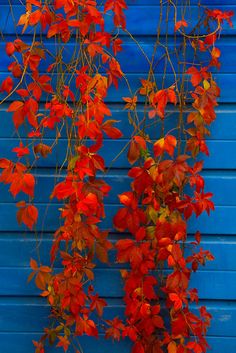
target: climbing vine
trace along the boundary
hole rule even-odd
[[[1,159],[0,166],[2,170],[1,181],[10,185],[9,191],[15,196],[20,193],[26,194],[30,199],[17,202],[17,217],[19,224],[24,223],[30,230],[34,229],[38,216],[38,210],[33,203],[35,184],[35,179],[32,168],[40,158],[47,158],[57,146],[61,137],[66,135],[66,175],[63,181],[56,184],[50,197],[64,203],[61,209],[62,225],[55,231],[51,254],[51,266],[45,266],[33,259],[29,262],[32,269],[29,280],[34,277],[37,287],[42,291],[41,295],[46,298],[51,306],[52,324],[45,332],[39,342],[34,341],[35,353],[42,353],[46,342],[61,347],[66,351],[72,342],[72,336],[98,336],[98,328],[91,315],[95,312],[101,317],[106,302],[95,292],[92,284],[94,279],[95,255],[103,262],[107,261],[107,252],[111,247],[111,243],[107,238],[108,232],[100,228],[99,224],[104,216],[104,200],[111,187],[96,174],[105,171],[104,159],[99,153],[103,143],[104,134],[113,140],[122,137],[120,130],[114,126],[116,121],[110,118],[111,112],[105,101],[109,87],[113,85],[118,89],[118,81],[123,75],[119,64],[115,57],[122,48],[122,42],[115,27],[125,28],[125,19],[124,12],[126,5],[123,0],[107,0],[102,10],[95,1],[65,0],[48,1],[27,0],[25,10],[18,21],[18,26],[23,26],[22,33],[30,32],[32,40],[30,44],[18,38],[13,42],[6,43],[6,54],[13,59],[8,68],[12,74],[2,82],[1,91],[8,94],[2,101],[15,97],[7,110],[12,113],[14,125],[19,134],[20,142],[13,150],[18,158],[17,163],[7,159]],[[113,11],[114,33],[110,34],[105,29],[105,15],[108,11]],[[20,137],[20,130],[23,125],[28,129],[28,138],[25,144]],[[50,51],[46,45],[51,38],[55,38],[56,46],[54,51]],[[50,146],[45,142],[50,131],[54,132],[54,141]],[[62,264],[62,268],[58,273],[54,268],[55,258]],[[68,57],[66,45],[71,39],[73,43],[72,51]],[[31,156],[27,163],[22,163],[23,158]],[[45,101],[43,112],[39,110]],[[77,352],[81,350],[78,345]]]
[[[198,315],[189,304],[199,302],[198,290],[191,287],[190,278],[200,265],[205,265],[206,261],[215,259],[208,250],[200,249],[201,235],[196,225],[196,232],[192,241],[188,240],[188,220],[194,215],[196,219],[205,211],[208,215],[215,209],[211,199],[213,195],[205,190],[204,178],[201,174],[204,162],[195,158],[202,154],[209,155],[206,139],[210,134],[209,127],[216,117],[215,109],[220,90],[212,75],[212,69],[221,67],[219,60],[221,53],[217,45],[224,19],[232,26],[231,18],[234,13],[206,9],[196,24],[188,23],[182,12],[182,19],[178,20],[179,14],[175,3],[169,0],[164,21],[168,21],[172,7],[174,20],[174,31],[181,38],[174,50],[174,55],[170,53],[168,38],[162,44],[159,31],[155,45],[153,59],[157,47],[164,47],[165,68],[162,82],[158,82],[155,77],[154,60],[150,64],[150,69],[147,79],[141,80],[141,86],[133,97],[123,98],[135,131],[129,146],[128,159],[131,165],[139,160],[139,165],[130,168],[128,175],[131,179],[130,190],[119,195],[121,206],[114,218],[114,227],[121,232],[129,232],[132,237],[118,240],[116,244],[118,263],[128,263],[131,270],[123,270],[125,311],[126,320],[118,327],[123,337],[129,337],[133,344],[132,353],[159,353],[163,352],[174,353],[201,353],[206,351],[209,346],[206,340],[206,333],[210,325],[211,315],[204,306],[200,306]],[[153,142],[148,135],[150,125],[153,129],[161,123],[161,137]],[[165,78],[167,64],[171,68],[173,81],[167,85]],[[137,102],[142,102],[144,97],[144,116],[138,117]],[[170,120],[177,112],[178,118],[177,126],[168,130]],[[186,54],[187,45],[192,49],[193,62],[186,62],[186,57],[191,60],[190,54]],[[165,15],[161,5],[160,18]],[[200,57],[203,52],[205,55],[203,64]],[[183,62],[175,67],[176,59]],[[192,87],[187,88],[189,79]]]
[[[206,333],[212,317],[202,305],[197,316],[190,304],[199,300],[197,289],[190,287],[191,274],[214,257],[209,251],[199,248],[201,235],[197,228],[193,239],[188,239],[188,219],[198,217],[204,212],[210,213],[214,208],[210,192],[205,191],[202,174],[203,161],[196,159],[201,153],[209,155],[206,139],[210,134],[209,127],[216,117],[215,109],[220,92],[212,70],[220,68],[220,51],[216,45],[225,19],[231,27],[233,13],[199,8],[199,16],[194,24],[186,19],[192,4],[183,5],[170,0],[164,4],[160,1],[159,23],[152,58],[146,58],[150,69],[146,77],[141,79],[141,87],[134,93],[116,57],[122,49],[121,33],[126,33],[143,52],[142,47],[126,28],[125,10],[127,6],[124,0],[106,0],[103,7],[93,0],[26,0],[25,11],[17,21],[23,33],[30,34],[31,43],[18,37],[12,42],[6,42],[6,53],[12,60],[8,68],[10,75],[1,83],[1,92],[6,95],[0,102],[13,101],[8,105],[19,140],[19,145],[14,147],[15,159],[0,159],[1,176],[0,181],[10,185],[9,191],[14,196],[26,194],[17,204],[17,220],[34,232],[38,218],[38,212],[34,198],[36,186],[34,168],[40,159],[49,157],[65,135],[65,159],[61,165],[67,176],[56,184],[50,196],[62,203],[60,210],[61,225],[54,233],[50,266],[43,265],[40,260],[30,259],[31,272],[29,280],[33,279],[51,307],[51,323],[38,342],[34,341],[35,353],[44,353],[48,342],[66,350],[72,345],[76,352],[82,352],[82,346],[75,338],[85,335],[98,337],[98,325],[94,317],[95,312],[101,319],[106,302],[93,288],[95,258],[108,263],[108,252],[112,247],[108,234],[99,224],[105,216],[104,201],[111,188],[97,173],[107,173],[101,151],[104,138],[120,139],[123,133],[117,128],[107,101],[110,85],[118,89],[120,79],[126,80],[131,96],[123,98],[129,121],[134,130],[129,142],[128,159],[132,166],[127,175],[132,179],[130,190],[119,195],[121,206],[114,218],[114,227],[121,232],[128,232],[130,236],[116,241],[117,263],[129,263],[130,269],[120,270],[124,281],[125,320],[118,318],[103,321],[102,327],[107,338],[129,337],[133,344],[132,353],[201,353],[207,351]],[[107,32],[108,13],[113,15],[113,32]],[[162,33],[163,23],[171,20],[174,27]],[[150,129],[155,129],[160,136],[154,142],[149,135]],[[162,63],[161,80],[157,80],[156,71]],[[27,129],[27,139],[21,139],[22,128]],[[54,142],[48,145],[47,135],[54,135]],[[170,119],[176,120],[177,115],[177,127],[170,126]],[[55,261],[60,262],[62,268],[55,270]],[[156,57],[159,49],[163,51],[162,59]],[[54,49],[47,45],[51,40],[55,41]],[[171,72],[171,82],[168,81],[168,67]],[[71,52],[67,52],[67,45],[72,43]],[[60,173],[57,166],[54,174]]]

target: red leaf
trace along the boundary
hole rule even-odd
[[[112,58],[109,64],[109,69],[107,70],[109,82],[109,86],[110,85],[113,83],[116,88],[118,88],[118,79],[122,77],[123,77],[123,73],[120,67],[120,65],[116,59]]]
[[[120,26],[124,29],[126,25],[124,10],[127,9],[127,6],[125,1],[123,0],[106,0],[104,7],[104,12],[111,10],[114,12],[114,17],[113,22],[114,20],[114,25],[118,27]]]
[[[122,135],[121,131],[117,128],[112,126],[114,125],[113,124],[117,122],[116,120],[108,120],[102,125],[102,129],[110,138],[115,139],[117,139],[121,137]]]
[[[29,96],[29,94],[28,90],[24,89],[19,89],[17,90],[16,91],[17,95],[18,93],[21,97],[25,97],[24,98]]]
[[[14,43],[10,42],[7,42],[6,45],[6,52],[8,56],[12,56],[13,55],[15,51],[15,47]]]
[[[162,138],[155,142],[154,145],[154,153],[155,157],[159,157],[160,156],[165,152],[166,152],[171,156],[173,156],[175,148],[177,144],[177,141],[175,137],[171,135],[168,135],[164,138]]]
[[[36,25],[40,20],[42,15],[42,14],[41,10],[37,10],[33,12],[32,12],[29,17],[29,24],[32,26]]]
[[[94,295],[96,296],[91,296],[92,302],[90,305],[90,309],[93,310],[95,309],[100,317],[102,317],[103,313],[103,310],[106,305],[107,307],[107,304],[105,300],[98,297],[98,295]]]
[[[0,88],[0,92],[6,92],[8,94],[12,91],[14,83],[13,82],[12,78],[10,76],[6,78],[2,83]]]
[[[26,194],[32,197],[34,196],[35,178],[32,174],[28,173],[25,173],[23,177],[21,191],[22,191]]]
[[[27,3],[33,5],[34,5],[41,8],[42,6],[41,1],[37,0],[27,0]]]
[[[24,106],[24,103],[20,101],[15,101],[13,102],[12,102],[8,108],[8,110],[6,111],[10,112],[14,112],[20,109]]]
[[[12,164],[13,163],[9,160],[4,158],[1,158],[0,161],[0,168],[4,169],[9,168]]]
[[[198,69],[194,67],[190,67],[186,72],[191,75],[191,82],[194,87],[198,86],[203,80],[206,80],[210,78],[210,75],[208,71],[207,73],[208,68],[206,67],[204,67],[199,70]]]
[[[188,25],[186,21],[185,20],[181,20],[177,22],[176,23],[174,29],[175,33],[178,29],[179,31],[179,28],[183,27],[187,27]]]
[[[145,351],[142,343],[138,341],[138,342],[135,343],[132,349],[132,353],[145,353]]]
[[[59,200],[67,198],[72,195],[76,192],[75,188],[73,186],[72,181],[67,178],[66,180],[56,185],[54,189],[51,198],[55,197]]]
[[[19,208],[19,209],[17,213],[17,219],[19,223],[19,224],[24,223],[31,231],[36,221],[37,223],[38,215],[38,211],[36,207],[32,205],[29,205],[22,208]]]
[[[171,293],[170,292],[169,297],[172,302],[174,302],[174,309],[177,310],[181,309],[182,307],[182,301],[177,294],[173,293]]]
[[[142,137],[137,135],[133,137],[133,138],[138,145],[144,150],[148,149],[147,148],[145,139]]]
[[[70,342],[66,336],[58,336],[59,341],[57,345],[57,347],[63,347],[65,353],[67,351],[70,344]]]
[[[22,75],[22,70],[20,65],[18,64],[16,63],[18,62],[13,62],[8,66],[8,70],[11,71],[13,76],[17,78],[20,78]]]
[[[18,147],[13,148],[12,151],[16,153],[17,153],[17,157],[21,158],[22,157],[25,155],[29,155],[30,153],[29,149],[27,148],[29,147],[24,147],[23,143],[21,142],[20,141],[20,146]]]
[[[140,149],[136,142],[132,139],[130,143],[130,144],[127,157],[130,164],[134,164],[138,159],[140,156]]]
[[[154,110],[152,110],[149,112],[149,116],[150,118],[154,118],[156,114],[162,119],[164,119],[165,111],[166,106],[168,102],[172,103],[176,105],[177,101],[177,97],[173,87],[170,88],[161,90],[160,90],[154,95],[152,101],[152,105],[154,108]]]
[[[114,40],[112,44],[113,51],[115,56],[116,56],[118,52],[122,51],[121,43],[122,45],[123,41],[120,39],[118,38]]]

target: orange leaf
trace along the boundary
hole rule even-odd
[[[20,109],[24,106],[24,103],[20,101],[15,101],[13,102],[12,102],[8,108],[8,110],[6,111],[10,112],[14,112]]]
[[[164,138],[162,138],[158,140],[154,143],[153,149],[154,151],[154,156],[157,157],[161,155],[162,155],[162,154],[164,151],[164,146],[165,142]]]
[[[168,345],[168,353],[176,353],[177,351],[177,346],[175,342],[173,341],[171,341]]]
[[[57,347],[63,347],[63,348],[65,352],[67,351],[70,344],[70,342],[66,336],[62,337],[64,336],[58,336],[59,341],[57,345]]]
[[[38,265],[36,261],[37,260],[35,260],[31,258],[30,261],[30,267],[35,271],[39,270],[38,269]]]
[[[130,143],[130,144],[127,157],[130,164],[133,164],[137,161],[140,156],[140,151],[139,147],[136,142],[132,139]]]
[[[140,136],[134,136],[133,138],[138,145],[143,149],[145,150],[147,149],[146,142],[144,138]]]
[[[42,15],[42,14],[41,10],[38,10],[34,11],[34,12],[30,14],[29,19],[29,24],[32,26],[36,25],[40,20]]]
[[[51,147],[45,144],[41,143],[37,144],[39,145],[34,146],[34,152],[37,153],[35,154],[40,153],[42,157],[47,157],[48,154],[52,152],[52,151]]]
[[[29,173],[25,173],[23,177],[23,183],[22,181],[21,191],[22,191],[26,194],[32,197],[34,196],[35,179],[33,175]]]
[[[181,20],[177,22],[176,23],[174,29],[175,32],[181,28],[182,27],[187,27],[188,25],[186,21],[185,20]]]
[[[171,156],[173,156],[175,147],[176,147],[177,143],[177,141],[175,137],[171,135],[167,135],[165,139],[165,144],[164,148],[167,153]]]
[[[102,126],[103,131],[111,138],[113,139],[117,139],[123,136],[121,132],[118,128],[114,127],[113,128],[113,124],[117,121],[115,120],[107,120]]]
[[[24,223],[28,228],[32,230],[33,226],[37,221],[38,217],[38,211],[36,207],[32,205],[28,205],[28,206],[21,208],[17,211],[17,219],[19,223],[19,224]]]

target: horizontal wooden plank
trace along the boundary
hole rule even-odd
[[[148,6],[143,6],[141,12],[139,8],[134,7],[130,7],[127,13],[127,28],[130,33],[137,35],[156,35],[157,28],[159,21],[159,17],[160,9],[158,12],[158,7]],[[170,6],[168,10],[167,10],[168,6],[163,6],[163,19],[161,25],[161,33],[165,33],[167,28],[168,33],[172,35],[174,34],[174,8]],[[190,6],[186,5],[185,19],[189,23],[189,27],[194,26],[198,21],[200,15],[198,7]],[[235,34],[235,29],[231,29],[227,24],[223,27],[222,34]],[[235,4],[230,6],[224,5],[224,7],[221,3],[217,8],[224,11],[229,11],[235,9]],[[181,10],[177,10],[177,20],[181,20]],[[214,7],[210,5],[208,8],[213,9]],[[166,26],[166,18],[168,22],[168,26]],[[168,17],[166,14],[167,11],[169,11]],[[235,25],[235,18],[233,18],[233,21]],[[136,25],[139,23],[140,25]],[[188,33],[188,31],[185,32]]]
[[[85,336],[80,338],[79,339],[84,353],[90,353],[96,351],[96,353],[111,353],[111,351],[115,353],[129,353],[131,350],[131,342],[126,339],[119,342],[110,340],[106,340],[102,337],[99,337],[99,340],[91,337]],[[14,333],[11,332],[7,333],[0,333],[1,346],[5,353],[28,353],[32,352],[33,348],[32,340],[37,340],[41,337],[39,333]],[[208,341],[211,347],[211,350],[208,350],[207,353],[222,353],[222,351],[229,352],[234,352],[236,345],[236,337],[212,337],[208,337]],[[62,348],[51,347],[46,349],[48,353],[64,353]],[[74,353],[74,347],[71,347],[68,351],[68,353]]]
[[[235,300],[236,285],[235,276],[235,271],[199,271],[192,275],[191,284],[191,288],[198,288],[200,299],[223,300]],[[27,278],[31,270],[27,268],[9,268],[0,268],[0,296],[37,296],[40,292],[31,281],[28,285],[27,283]],[[95,277],[93,284],[96,292],[97,292],[103,297],[111,297],[118,298],[123,296],[123,282],[121,278],[120,271],[117,269],[94,269]]]
[[[43,328],[48,326],[50,322],[49,316],[50,314],[50,309],[45,300],[37,300],[41,298],[27,298],[27,302],[21,298],[10,298],[10,300],[6,300],[5,298],[0,298],[0,332],[40,332]],[[208,331],[208,335],[222,336],[229,337],[236,335],[236,329],[234,323],[236,319],[236,305],[234,302],[208,301],[201,301],[198,306],[205,305],[213,317],[211,324],[211,326]],[[114,300],[108,299],[107,301],[108,305],[104,310],[104,319],[109,320],[117,316],[123,319],[125,309],[122,300],[114,302]],[[192,306],[192,309],[195,314],[199,314],[196,306]],[[164,317],[168,317],[166,312],[162,309],[162,314]],[[98,325],[100,333],[103,329]],[[98,319],[95,317],[95,321],[99,323]]]
[[[181,72],[185,69],[179,63],[187,62],[187,67],[189,67],[191,62],[191,57],[195,63],[203,63],[204,66],[210,56],[208,52],[202,52],[198,54],[197,61],[194,55],[194,51],[191,45],[187,45],[186,51],[183,51],[180,40],[177,40],[175,44],[172,39],[168,43],[168,52],[171,62],[171,66],[166,57],[165,39],[161,39],[163,46],[159,46],[156,51],[153,67],[155,67],[155,73],[160,73],[164,72],[171,73],[173,72],[173,67],[175,67],[176,72]],[[116,56],[124,73],[141,73],[149,71],[150,64],[153,53],[155,41],[149,38],[139,40],[139,45],[129,40],[124,39],[123,50]],[[75,47],[75,43],[63,44],[65,43],[59,44],[52,41],[49,41],[44,44],[45,49],[49,51],[53,55],[47,55],[47,59],[42,61],[39,68],[41,72],[46,72],[48,66],[55,61],[54,56],[60,54],[61,60],[65,63],[69,63],[72,59],[72,55],[74,55]],[[234,41],[233,37],[223,37],[217,46],[221,51],[221,62],[220,73],[235,73],[234,54],[236,45]],[[3,72],[7,72],[8,65],[12,62],[12,58],[3,53],[5,53],[5,43],[1,42],[0,45],[0,52],[4,54],[0,58],[0,70]],[[9,41],[14,39],[12,38],[8,38]],[[178,57],[177,59],[176,52],[178,52]],[[77,52],[81,49],[78,47]],[[216,72],[218,70],[212,70]]]
[[[131,6],[127,12],[126,10],[127,26],[127,30],[134,35],[156,35],[156,31],[160,15],[160,7],[150,5],[139,7]],[[22,29],[22,26],[16,27],[10,11],[10,7],[7,5],[1,5],[0,22],[0,30],[5,34],[10,34],[21,33]],[[162,13],[163,11],[163,18],[161,26],[161,34],[166,33],[166,18],[168,21],[168,33],[172,35],[174,34],[174,10],[173,6],[163,6]],[[200,15],[198,6],[186,6],[187,10],[185,15],[186,21],[189,21],[189,31],[191,31],[191,27],[197,24]],[[19,18],[25,11],[23,6],[12,5],[12,12],[17,23]],[[112,17],[109,13],[105,16],[106,30],[111,31],[114,26],[113,23]],[[236,26],[232,29],[226,24],[223,28],[222,34],[235,34]],[[229,5],[219,5],[218,8],[225,11],[235,10],[235,5],[227,6]],[[177,13],[177,20],[181,20],[181,8]],[[32,26],[24,33],[32,33]],[[169,9],[169,16],[166,15],[167,9]],[[236,21],[234,16],[233,21],[235,25]],[[209,6],[209,8],[214,8],[214,6]]]
[[[198,230],[203,234],[228,235],[232,234],[232,235],[236,234],[236,224],[231,220],[234,220],[236,215],[236,206],[216,206],[215,210],[209,218],[207,214],[204,214],[197,219],[194,216],[189,222],[188,233],[193,234]],[[39,218],[36,227],[37,231],[51,232],[55,231],[61,222],[60,217],[59,205],[51,204],[38,204]],[[26,231],[26,227],[22,226],[19,226],[16,220],[16,206],[13,204],[6,204],[0,203],[0,232],[12,231],[13,232]],[[112,219],[120,206],[114,205],[105,205],[106,218],[100,223],[101,229],[112,229]]]
[[[119,81],[119,87],[118,91],[114,86],[109,87],[108,94],[106,100],[108,102],[122,102],[122,97],[132,96],[139,89],[141,85],[139,80],[147,78],[147,75],[142,73],[138,74],[127,74],[126,78],[128,81],[131,88],[131,93],[128,85],[127,87],[127,82],[124,78]],[[230,88],[234,87],[235,79],[235,74],[221,74],[215,73],[214,78],[221,89],[222,87],[221,95],[218,101],[224,103],[235,103],[236,99],[236,90]],[[171,86],[175,81],[173,74],[166,74],[165,79],[165,87]],[[162,87],[163,74],[157,74],[155,75],[157,86]],[[55,86],[57,79],[60,75],[52,75],[52,85]],[[18,95],[14,93],[10,96],[9,101],[19,99]],[[0,82],[2,82],[8,75],[5,73],[0,73]],[[73,92],[76,92],[75,84],[73,81],[70,86],[70,87]],[[65,78],[64,84],[69,84],[70,75],[67,75]],[[47,98],[43,93],[41,101],[42,102]],[[26,76],[26,82],[29,82],[29,78]],[[15,84],[17,84],[18,80],[15,80]],[[141,98],[142,102],[143,100],[142,96]]]
[[[30,258],[38,259],[39,257],[42,264],[47,265],[50,263],[50,251],[52,244],[52,236],[49,234],[38,235],[38,237],[27,234],[23,236],[20,234],[15,234],[13,235],[9,234],[0,234],[0,267],[28,267],[29,265]],[[200,267],[201,271],[207,270],[236,271],[236,262],[235,258],[236,244],[236,237],[232,236],[225,237],[215,236],[204,236],[202,239],[201,246],[203,249],[211,251],[215,258],[215,261],[207,261],[206,266]],[[124,264],[116,264],[115,260],[116,254],[115,248],[109,252],[110,265],[103,264],[96,260],[94,261],[99,268],[111,268],[109,267],[122,268],[127,266]],[[189,235],[188,240],[186,245],[185,256],[190,255],[192,250],[191,242],[194,241],[193,237]],[[111,234],[110,237],[114,245],[115,241],[114,238],[119,239],[123,238],[123,236],[119,234]],[[56,259],[54,266],[57,267],[62,267],[60,259]],[[63,243],[61,249],[64,250]]]
[[[236,161],[234,152],[236,148],[236,141],[229,140],[223,141],[213,140],[209,140],[208,145],[210,153],[210,157],[201,154],[198,159],[200,160],[204,160],[204,169],[236,169]],[[101,149],[100,152],[105,161],[105,165],[109,168],[130,168],[130,165],[127,159],[127,153],[130,140],[124,140],[105,140]],[[31,149],[31,154],[27,156],[28,162],[35,167],[46,167],[46,168],[58,166],[58,167],[62,166],[66,167],[67,158],[66,158],[68,146],[68,141],[65,139],[59,139],[57,145],[53,147],[52,152],[48,154],[47,158],[40,157],[36,160],[34,155]],[[19,141],[16,139],[10,139],[2,138],[0,141],[1,158],[15,159],[15,153],[11,150],[19,145]],[[50,146],[53,145],[54,140],[44,139],[44,143]],[[68,152],[74,153],[73,147],[69,148]],[[27,144],[27,140],[21,140],[25,146]],[[70,140],[70,146],[74,145]],[[91,145],[91,141],[89,141],[87,145]],[[35,145],[38,143],[36,140]]]
[[[234,105],[220,104],[216,109],[217,118],[212,124],[210,128],[211,136],[207,139],[214,140],[236,140],[236,106]],[[129,124],[127,112],[122,105],[110,104],[109,106],[113,119],[117,120],[116,126],[121,130],[123,134],[122,138],[129,139],[135,131],[131,124]],[[8,107],[6,104],[0,108],[1,119],[1,123],[4,128],[0,129],[0,138],[18,138],[17,132],[15,131],[11,113],[7,112]],[[165,129],[165,134],[172,130],[172,135],[177,135],[179,130],[174,130],[172,129],[178,126],[178,120],[179,116],[178,111],[169,107],[166,111],[166,116],[164,121]],[[145,131],[151,139],[158,139],[162,133],[162,122],[158,119],[154,120],[147,120],[147,124]],[[22,138],[27,137],[28,132],[31,131],[31,127],[25,124],[19,128],[19,133]],[[54,130],[44,128],[44,138],[55,138],[56,131]],[[137,114],[139,118],[140,122],[143,117],[144,111],[141,105],[137,106]],[[61,137],[65,139],[67,135],[66,129],[61,127],[61,123],[57,125],[60,127]],[[49,113],[42,108],[39,113],[45,114]],[[68,119],[67,123],[70,127],[70,122]],[[184,117],[186,119],[186,113]],[[141,124],[140,127],[142,129]]]
[[[127,74],[126,77],[132,90],[131,93],[129,89],[125,80],[121,79],[119,83],[119,90],[118,90],[112,86],[110,87],[106,101],[109,102],[118,102],[118,103],[122,102],[122,97],[132,96],[140,86],[140,80],[147,77],[143,74]],[[218,101],[224,103],[235,103],[236,99],[236,90],[230,88],[234,87],[235,75],[231,74],[215,74],[214,77],[218,83],[219,87],[223,88],[221,92],[221,95]],[[170,74],[166,74],[165,81],[165,87],[171,86],[174,82],[174,77]],[[163,78],[162,74],[155,75],[156,79],[157,85],[160,86]],[[0,73],[0,82],[6,78],[8,74]],[[9,100],[15,100],[20,98],[15,94],[10,96]],[[56,79],[56,75],[52,75],[52,83],[54,86]],[[71,86],[71,91],[76,91],[73,82]],[[42,102],[46,98],[43,94]],[[65,82],[65,84],[69,82]]]
[[[205,190],[212,192],[214,196],[212,199],[217,206],[232,206],[236,205],[236,175],[235,171],[206,171],[201,173],[205,180]],[[65,173],[63,172],[59,176],[53,175],[53,170],[39,170],[34,172],[36,181],[35,194],[35,203],[46,203],[50,201],[50,196],[56,184],[65,179]],[[130,184],[132,180],[127,174],[128,170],[112,170],[104,175],[99,173],[98,178],[106,181],[111,186],[111,190],[108,197],[104,198],[107,204],[115,204],[119,202],[118,195],[130,189]],[[11,203],[14,200],[10,192],[9,194],[9,185],[0,184],[0,188],[1,202]],[[21,201],[23,196],[21,193],[16,196],[15,201]],[[191,189],[186,187],[186,192],[191,193]],[[53,198],[53,202],[57,203],[57,199]]]

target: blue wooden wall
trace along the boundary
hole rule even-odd
[[[199,219],[190,221],[189,233],[199,229],[203,234],[203,247],[212,251],[216,259],[193,276],[192,285],[198,287],[202,304],[207,306],[214,318],[208,333],[208,340],[214,353],[236,353],[236,143],[236,22],[233,30],[228,27],[222,32],[220,48],[222,52],[222,66],[220,72],[215,74],[216,80],[222,88],[222,93],[217,111],[217,119],[212,128],[212,133],[208,143],[210,150],[210,158],[206,158],[204,174],[206,181],[206,189],[214,193],[216,210],[209,218],[205,215]],[[51,235],[58,225],[59,205],[54,201],[48,204],[48,198],[55,182],[51,168],[62,163],[65,155],[65,141],[62,137],[53,153],[46,159],[39,162],[35,171],[37,179],[36,198],[40,212],[38,226],[39,243],[33,234],[18,226],[15,215],[16,207],[6,187],[0,186],[0,353],[33,353],[32,339],[37,340],[44,326],[48,324],[49,309],[43,298],[39,297],[38,291],[32,283],[26,283],[29,272],[29,257],[37,258],[38,246],[40,244],[40,254],[46,264],[49,260],[49,251],[51,243]],[[159,11],[159,0],[130,0],[127,15],[128,30],[141,42],[144,51],[151,57],[153,46],[152,36],[155,35],[157,19]],[[122,293],[122,282],[120,278],[118,266],[111,268],[98,265],[96,271],[95,289],[108,300],[109,306],[104,312],[108,318],[123,314]],[[120,127],[124,134],[123,141],[105,141],[103,152],[107,167],[126,143],[132,130],[128,125],[126,114],[119,105],[122,96],[129,96],[125,82],[121,82],[119,91],[111,89],[109,97],[114,118],[121,121]],[[129,181],[127,175],[128,162],[124,153],[113,164],[110,172],[106,179],[112,187],[112,191],[107,201],[106,210],[107,216],[103,223],[104,227],[112,228],[112,218],[118,207],[117,194],[129,189]],[[147,63],[137,47],[128,37],[124,36],[124,50],[119,57],[122,67],[134,89],[147,70]],[[1,157],[13,156],[11,149],[18,144],[17,137],[14,133],[10,115],[6,113],[6,106],[0,106],[0,151]],[[101,336],[99,344],[93,339],[85,337],[82,341],[85,353],[119,353],[128,353],[130,345],[128,341],[118,343],[107,342]],[[15,29],[7,0],[0,0],[0,29],[4,34],[7,41],[14,38]],[[205,0],[204,4],[226,10],[236,9],[235,0]],[[0,44],[0,81],[7,75],[6,68],[9,61],[7,57],[2,55],[5,45],[3,40]],[[16,19],[23,11],[23,7],[19,5],[20,1],[14,0],[12,9]],[[158,138],[159,133],[158,129],[149,131],[152,138]],[[161,64],[157,69],[157,79],[163,68]],[[167,82],[172,83],[171,73],[167,73]],[[53,50],[53,41],[48,40],[47,45]],[[46,137],[49,143],[53,137],[49,132]],[[197,17],[197,7],[192,6],[192,11]],[[173,33],[173,24],[169,23],[170,33]],[[114,233],[111,237],[115,240],[119,235]],[[62,351],[49,348],[48,352]],[[68,56],[71,51],[68,44]],[[191,1],[197,5],[198,1]]]

